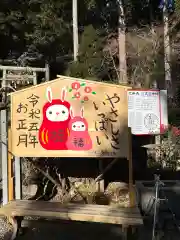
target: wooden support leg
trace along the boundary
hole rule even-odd
[[[16,238],[18,230],[18,225],[17,221],[15,217],[8,217],[8,219],[10,223],[13,227],[13,232],[11,237],[10,240],[14,240]]]
[[[128,228],[128,226],[124,225],[122,225],[122,240],[127,240]]]
[[[18,226],[17,235],[22,235],[24,231],[23,230],[23,229],[21,225],[23,218],[24,217],[16,217],[17,224]]]
[[[139,232],[141,231],[141,227],[139,226],[131,226],[131,227],[130,231],[131,229],[130,234],[130,239],[135,240],[139,239]]]
[[[98,180],[96,183],[96,191],[100,193],[104,193],[105,189],[104,181],[103,176],[103,165],[102,160],[98,160],[98,169],[100,174],[98,175],[101,176],[102,179]]]
[[[133,184],[133,170],[132,155],[132,141],[131,128],[128,128],[128,134],[129,150],[128,156],[129,168],[129,193],[130,207],[134,207],[135,205],[135,196]]]
[[[131,231],[132,235],[136,234],[137,230],[137,228],[135,227],[131,227]]]
[[[23,217],[17,217],[12,216],[8,217],[8,219],[10,223],[13,227],[13,232],[10,240],[12,240],[16,239],[17,235],[21,235],[23,234],[23,230],[21,226],[21,223],[23,219]]]

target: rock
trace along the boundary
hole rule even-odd
[[[78,188],[84,183],[82,182],[75,182],[74,184],[76,188]]]
[[[35,196],[38,188],[39,187],[35,184],[30,184],[32,185],[24,186],[22,187],[23,195],[25,199],[31,198],[31,197]]]
[[[123,182],[111,182],[110,184],[109,182],[108,188],[107,186],[106,192],[110,192],[115,191],[118,189],[119,190],[123,190],[128,189],[128,184]]]

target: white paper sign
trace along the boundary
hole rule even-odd
[[[132,133],[132,134],[139,135],[144,135],[159,134],[161,131],[161,112],[160,95],[160,91],[158,90],[138,91],[134,90],[130,90],[129,92],[128,90],[128,126],[131,127]],[[164,108],[163,112],[164,116],[167,114],[166,109],[165,111],[166,106],[164,104]],[[164,123],[166,124],[166,120]]]

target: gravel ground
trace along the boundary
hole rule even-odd
[[[113,225],[84,223],[80,222],[50,221],[44,221],[28,221],[28,227],[25,231],[24,235],[18,237],[16,240],[57,240],[61,239],[62,240],[116,240],[116,239],[120,240],[122,236],[121,229],[119,226]],[[0,240],[6,240],[10,239],[11,235],[11,229],[9,229],[5,219],[0,219]],[[152,230],[150,226],[140,229],[138,238],[128,239],[131,240],[151,240],[151,234]],[[180,240],[180,234],[175,232],[171,230],[171,232],[166,232],[164,235],[163,233],[161,238],[158,238],[158,240],[162,239],[167,240]],[[27,221],[25,221],[25,227],[27,227]]]
[[[18,236],[17,240],[54,240],[60,240],[58,239],[65,240],[116,240],[116,239],[120,240],[122,237],[121,228],[115,225],[97,224],[74,222],[46,222],[39,224],[32,222],[30,229],[26,232],[24,236]],[[138,240],[151,240],[151,227],[147,226],[149,227],[144,227],[140,230]],[[167,232],[163,237],[157,240],[163,239],[166,240],[180,240],[180,234],[176,234],[176,233],[171,231],[168,235]],[[135,240],[134,238],[128,240]]]
[[[33,221],[29,221],[30,226],[28,228],[24,235],[18,237],[17,240],[50,240],[60,240],[58,239],[65,240],[99,240],[112,240],[121,239],[121,234],[120,227],[118,226],[114,226],[102,224],[92,224],[79,222],[51,221],[37,221],[39,222]]]
[[[0,218],[0,240],[9,240],[12,234],[12,228],[10,224],[8,223],[6,218]]]
[[[61,239],[62,240],[111,240],[121,239],[122,235],[120,227],[115,225],[84,223],[80,222],[56,221],[37,221],[30,220],[23,222],[23,226],[25,227],[25,231],[24,235],[18,237],[16,240],[57,240]],[[0,218],[0,240],[9,240],[11,236],[11,227],[7,223],[6,219]],[[137,240],[151,240],[152,226],[148,225],[141,228],[139,232],[139,236]],[[168,231],[164,234],[161,234],[162,237],[157,240],[163,239],[166,240],[180,240],[180,233],[176,233],[174,229],[170,231]],[[128,240],[135,240],[134,238]]]

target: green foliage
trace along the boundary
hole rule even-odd
[[[180,11],[180,0],[176,0],[175,3],[175,11],[179,13]]]
[[[2,56],[3,50],[5,55],[9,55],[13,50],[21,53],[30,48],[40,52],[45,56],[52,56],[63,55],[72,52],[72,0],[63,0],[59,1],[53,0],[16,0],[18,1],[10,0],[2,0],[0,3],[0,21],[1,39],[3,39],[3,44],[1,54]],[[78,16],[80,29],[92,24],[95,29],[101,31],[108,33],[113,29],[117,29],[119,12],[118,5],[118,1],[106,0],[82,0],[78,2]],[[144,7],[142,11],[142,6],[147,5],[145,0],[143,2],[139,0],[136,1],[132,0],[128,0],[125,5],[126,7],[126,12],[127,20],[134,19],[134,15],[139,22],[139,13],[144,12],[144,17],[141,13],[141,18],[147,17],[146,11]]]
[[[78,61],[70,64],[68,70],[67,69],[67,74],[71,76],[85,78],[93,79],[97,79],[101,78],[104,70],[103,63],[103,41],[104,39],[98,35],[96,31],[91,24],[90,26],[85,27],[84,31],[81,37],[79,52]]]
[[[169,169],[174,171],[178,170],[177,169],[180,165],[179,159],[180,155],[179,147],[180,145],[180,130],[179,128],[172,125],[169,125],[168,130],[167,128],[163,135],[161,135],[161,145],[157,144],[155,148],[151,149],[151,153],[149,153],[148,166],[150,167],[162,169]]]
[[[69,50],[70,45],[72,46],[71,19],[71,0],[63,0],[59,1],[51,0],[22,0],[16,1],[11,0],[0,2],[0,26],[2,37],[5,41],[3,41],[4,46],[2,49],[6,49],[5,56],[11,55],[13,51],[17,51],[19,56],[26,51],[35,52],[42,55],[44,59],[48,58],[49,60],[54,58],[59,55],[66,54]]]
[[[40,2],[34,0],[29,2],[29,9],[27,13],[28,30],[26,33],[26,39],[29,47],[37,49],[40,52],[46,57],[48,56],[49,58],[57,56],[57,53],[64,53],[67,46],[67,38],[72,39],[69,28],[70,26],[70,21],[68,24],[67,21],[66,16],[63,10],[64,10],[69,2],[68,1],[64,1],[44,0]],[[68,41],[71,43],[73,40]]]
[[[117,32],[119,12],[119,0],[78,0],[78,13],[80,44],[80,49],[78,62],[70,64],[69,63],[73,56],[72,15],[72,0],[9,0],[0,0],[0,31],[1,43],[0,59],[5,58],[16,59],[28,59],[28,61],[21,60],[17,63],[26,65],[29,64],[32,54],[36,63],[40,59],[43,63],[47,60],[52,63],[57,63],[57,59],[62,59],[64,66],[69,66],[68,71],[70,75],[93,78],[100,79],[111,79],[113,80],[117,78],[114,66],[118,64],[118,56],[115,57],[115,64],[109,59],[103,57],[103,50],[104,39],[102,35],[107,37],[112,33]],[[156,0],[149,1],[145,0],[128,0],[124,2],[126,19],[126,25],[131,27],[148,24],[150,20],[154,21],[157,17],[162,15],[157,10],[158,4]],[[58,73],[63,73],[59,66]],[[177,0],[177,7],[180,0]]]

